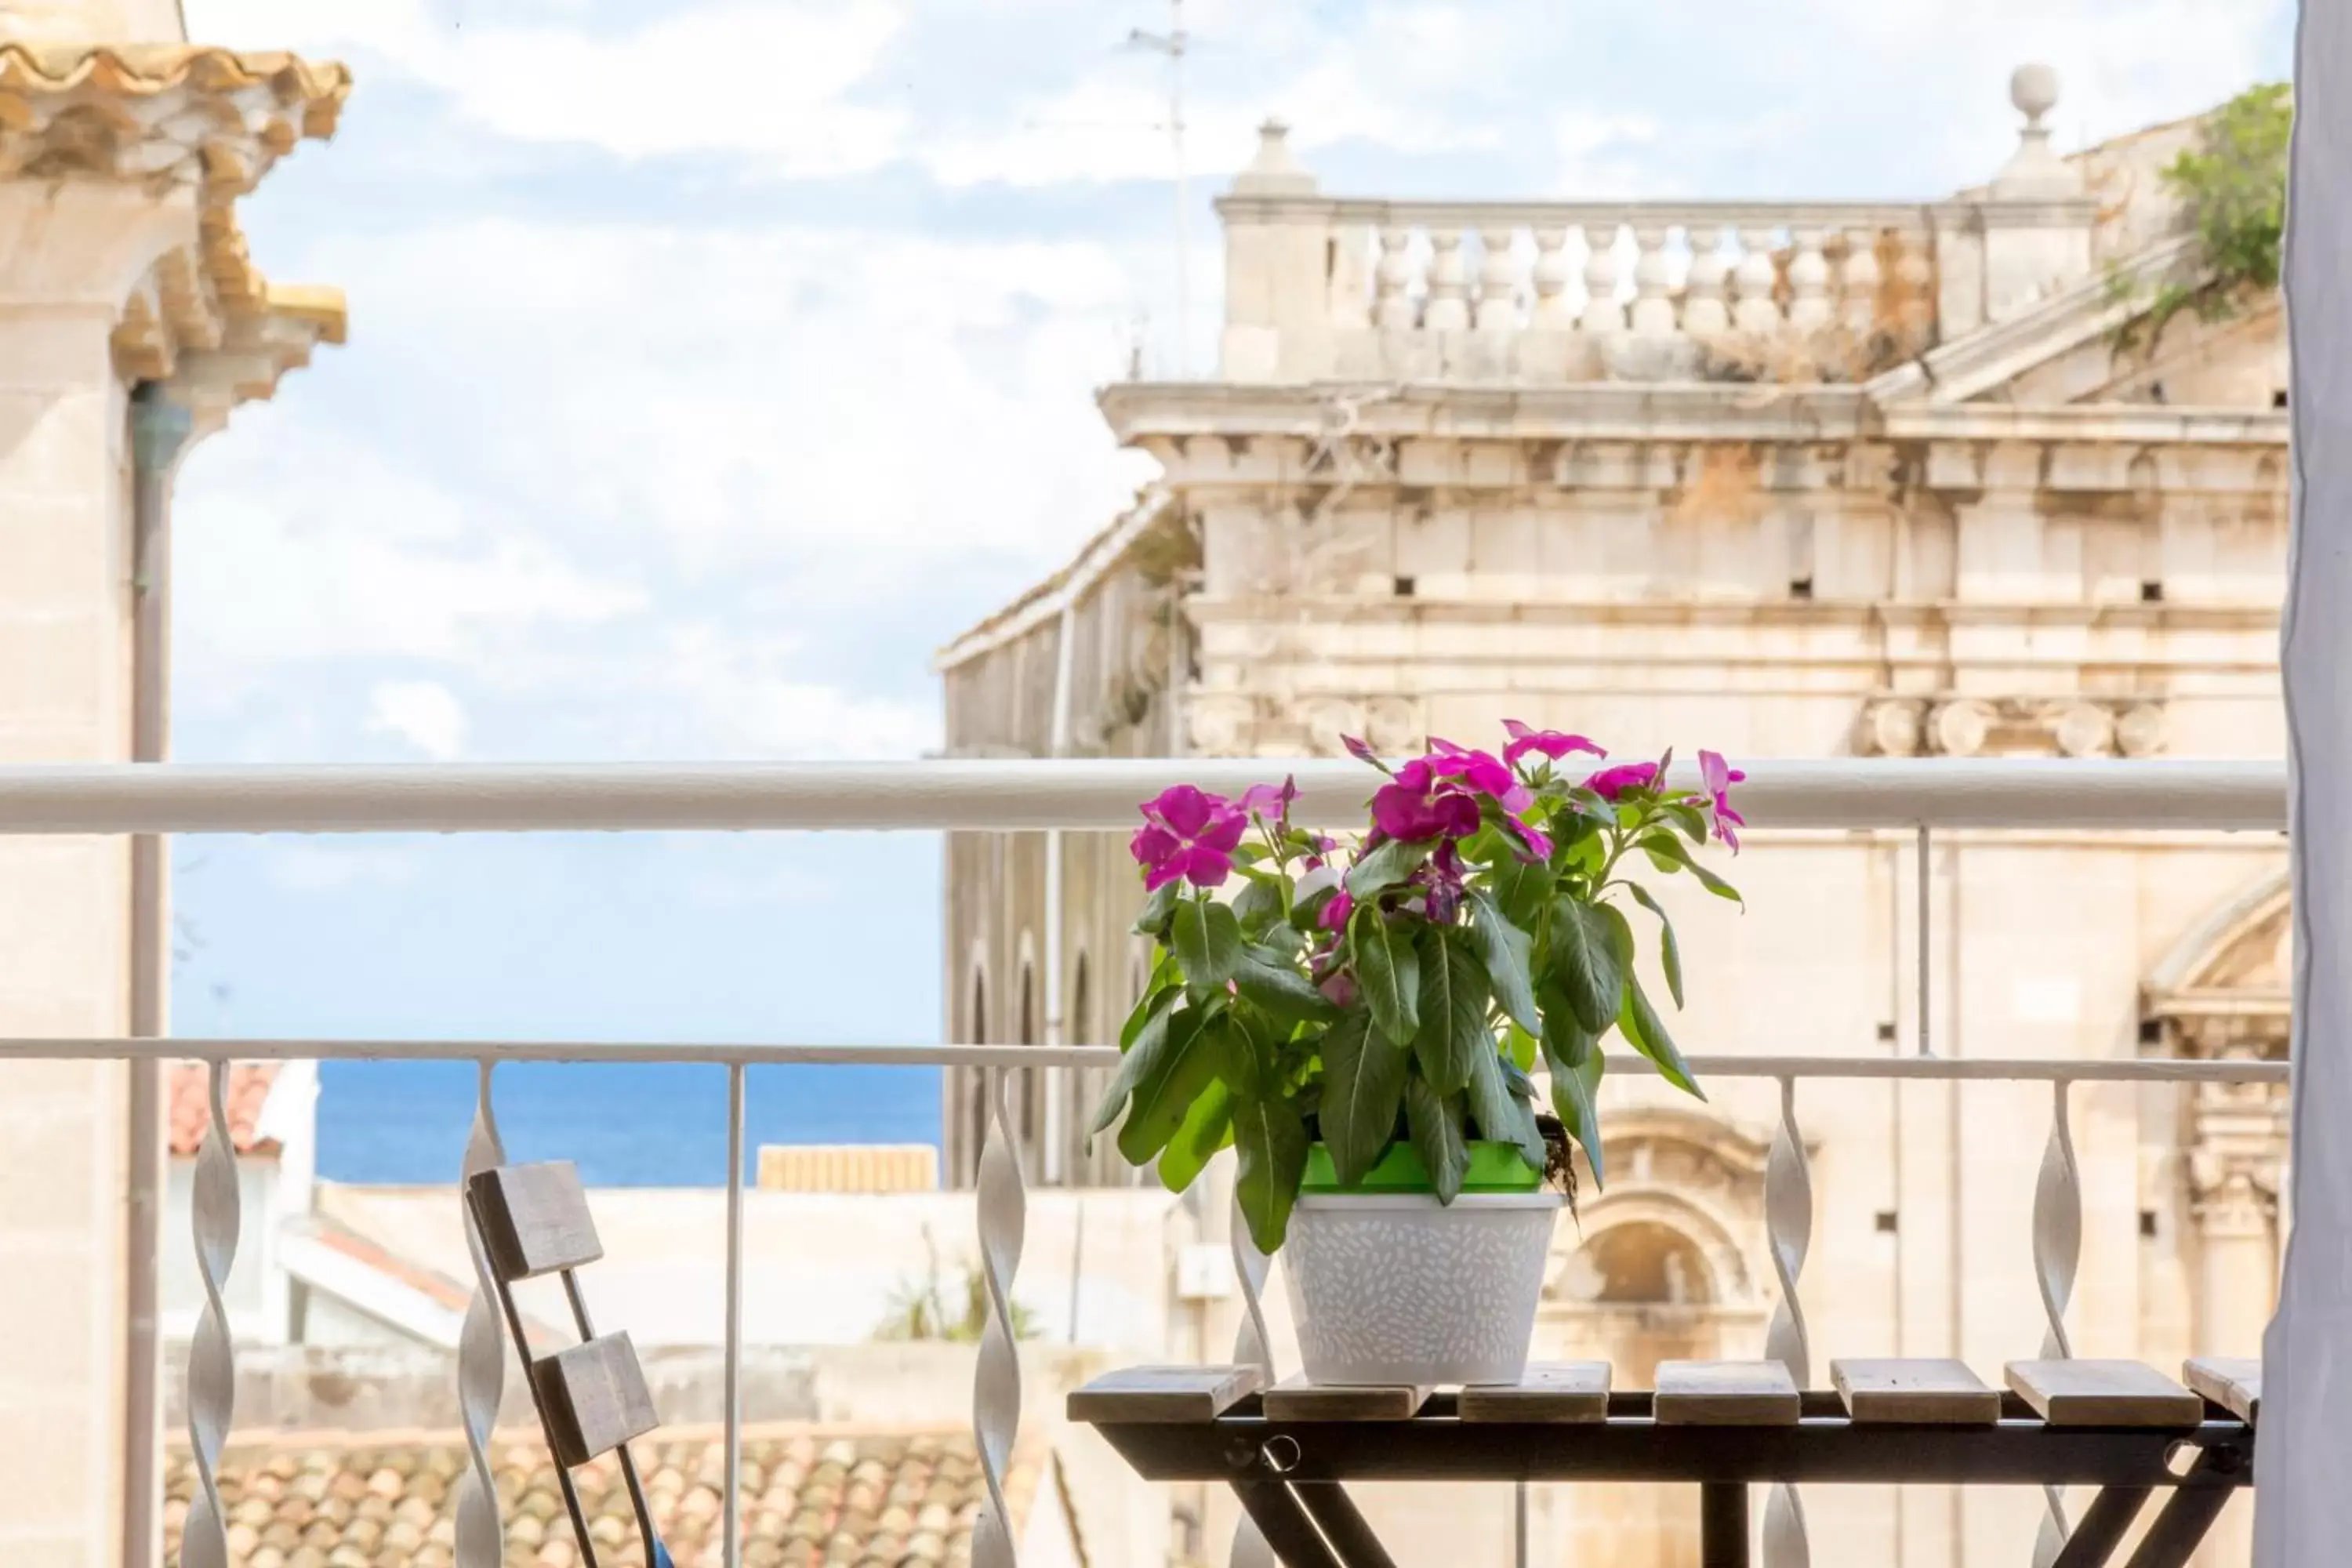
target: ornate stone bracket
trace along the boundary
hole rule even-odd
[[[2166,718],[2162,701],[2136,698],[2014,698],[1886,696],[1869,700],[1862,714],[1860,749],[1866,753],[1898,757],[1934,754],[1959,757],[2026,752],[2084,757],[2110,756],[2144,757],[2159,753],[2165,745]]]

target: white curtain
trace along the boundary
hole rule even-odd
[[[2299,26],[2285,278],[2292,363],[2294,531],[2282,655],[2289,725],[2290,805],[2296,930],[2290,1211],[2294,1218],[2279,1310],[2265,1339],[2264,1398],[2257,1460],[2257,1561],[2262,1568],[2338,1568],[2352,1561],[2352,0],[2304,0]]]

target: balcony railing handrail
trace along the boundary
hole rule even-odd
[[[577,1064],[839,1065],[1017,1068],[1098,1068],[1117,1065],[1120,1053],[1116,1046],[729,1043],[548,1040],[332,1039],[263,1037],[0,1037],[0,1061],[34,1059],[251,1061],[309,1060],[530,1062]],[[1685,1058],[1696,1076],[1717,1079],[2172,1083],[2286,1082],[2288,1062],[2231,1058],[1960,1058],[1935,1056],[1701,1054]]]
[[[1371,777],[1357,763],[1319,759],[957,760],[888,763],[401,766],[22,765],[0,767],[0,836],[100,834],[778,830],[1125,830],[1138,803],[1180,779],[1227,794],[1288,773],[1302,786],[1301,818],[1333,826],[1359,821]],[[2084,1208],[2071,1131],[2069,1092],[2076,1084],[2284,1084],[2287,1062],[2247,1059],[1949,1058],[1931,1048],[1932,835],[1946,830],[2284,832],[2286,774],[2282,763],[2085,760],[1841,760],[1753,762],[1739,802],[1756,831],[1911,833],[1916,845],[1918,1026],[1910,1049],[1867,1056],[1696,1056],[1689,1063],[1701,1078],[1778,1083],[1780,1111],[1767,1180],[1768,1239],[1781,1290],[1769,1352],[1809,1384],[1812,1360],[1797,1302],[1811,1208],[1798,1084],[1820,1079],[2039,1082],[2052,1087],[2051,1127],[2032,1215],[2032,1251],[2053,1352],[2069,1353],[2066,1321]],[[86,1037],[0,1038],[0,1059],[189,1059],[207,1062],[215,1124],[205,1146],[215,1180],[199,1184],[191,1213],[215,1339],[189,1363],[191,1427],[211,1436],[195,1459],[207,1490],[231,1420],[235,1367],[218,1294],[236,1255],[238,1200],[220,1130],[230,1061],[285,1059],[464,1060],[478,1067],[476,1116],[463,1165],[471,1172],[503,1161],[491,1098],[496,1067],[526,1061],[697,1062],[724,1066],[729,1079],[724,1405],[730,1453],[723,1502],[729,1568],[741,1561],[736,1457],[741,1416],[745,1084],[751,1066],[808,1063],[982,1068],[992,1115],[974,1217],[991,1282],[991,1331],[972,1402],[975,1434],[991,1482],[998,1482],[1020,1426],[1019,1360],[1006,1301],[1019,1257],[1024,1198],[1005,1085],[1013,1072],[1104,1066],[1118,1056],[1105,1046]],[[477,1300],[457,1374],[471,1459],[459,1511],[475,1524],[456,1552],[462,1568],[495,1568],[500,1514],[487,1458],[502,1383],[498,1332]],[[1235,1358],[1267,1359],[1257,1304],[1265,1267],[1235,1228],[1235,1261],[1248,1307]],[[1002,1520],[974,1536],[979,1568],[1015,1568]],[[224,1520],[189,1514],[215,1556],[226,1552]],[[1793,1499],[1776,1494],[1774,1507],[1799,1523]],[[2053,1493],[2052,1539],[2064,1539]]]
[[[1136,804],[1178,780],[1233,795],[1253,783],[1295,775],[1301,789],[1300,817],[1324,826],[1360,821],[1370,774],[1350,760],[1165,758],[808,763],[391,765],[21,764],[0,767],[0,835],[717,830],[1125,830],[1136,825]],[[2057,829],[2284,831],[2286,773],[2283,762],[1938,759],[1748,760],[1739,804],[1755,829]]]

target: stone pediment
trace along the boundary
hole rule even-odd
[[[2146,1013],[2197,1045],[2228,1043],[2207,1035],[2241,1033],[2249,1026],[2283,1037],[2291,1004],[2293,931],[2290,882],[2283,872],[2251,888],[2186,935],[2150,973],[2144,987]]]
[[[2282,312],[2275,299],[2245,304],[2221,319],[2208,321],[2192,310],[2177,310],[2157,331],[2149,330],[2153,306],[2165,289],[2193,279],[2194,252],[2189,240],[2177,237],[2159,242],[2066,289],[2021,315],[1978,329],[1868,383],[1864,389],[1877,405],[1990,403],[2043,406],[2115,403],[2263,409],[2277,406],[2286,386],[2286,353]]]

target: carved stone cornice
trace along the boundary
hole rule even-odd
[[[253,189],[273,163],[303,139],[331,137],[352,83],[349,70],[338,62],[313,64],[286,53],[243,54],[223,48],[181,45],[10,44],[0,44],[0,177],[57,179],[78,175],[200,186],[213,200],[228,201]]]
[[[71,184],[88,191],[127,188],[166,206],[178,202],[185,237],[141,253],[125,295],[114,292],[103,302],[120,312],[110,339],[117,371],[125,380],[169,382],[205,426],[215,423],[237,401],[268,396],[284,373],[307,362],[315,346],[345,340],[343,299],[336,289],[272,286],[253,264],[233,205],[303,139],[331,136],[352,82],[346,68],[278,53],[247,54],[199,46],[0,43],[0,186],[37,182],[52,194]],[[34,269],[19,279],[0,277],[0,296],[19,291],[30,301],[55,300],[61,282],[86,289],[99,277],[54,235],[50,255],[16,258]],[[101,221],[87,203],[86,225]]]

